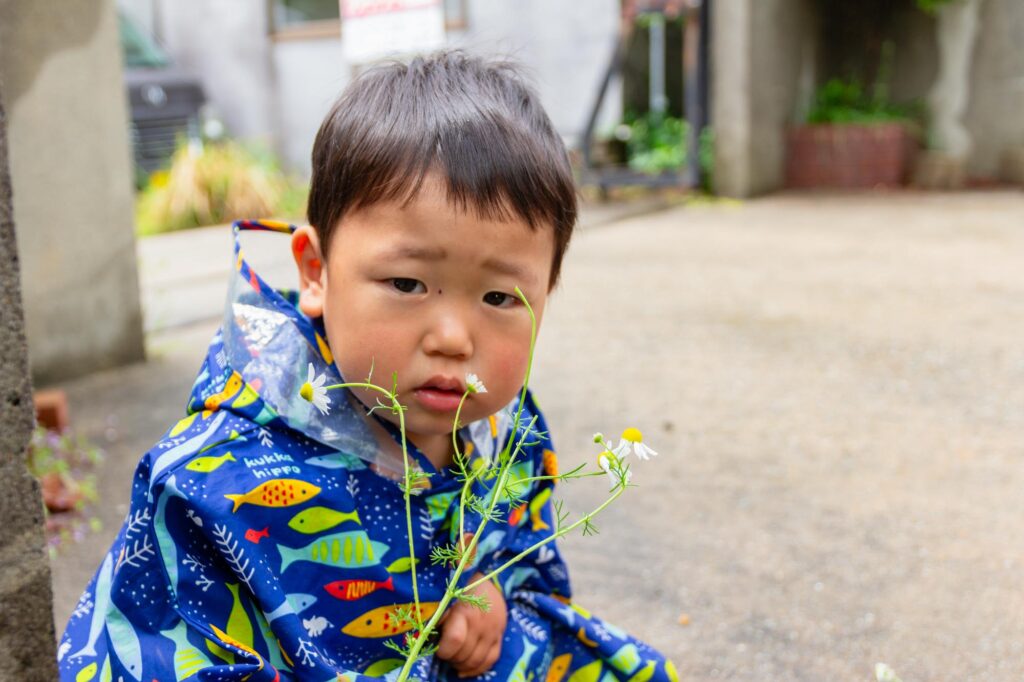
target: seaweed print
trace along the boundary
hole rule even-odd
[[[228,562],[237,575],[251,591],[254,591],[251,583],[255,569],[251,567],[249,559],[244,556],[244,551],[240,549],[239,542],[233,538],[233,534],[228,530],[226,525],[214,524],[214,535],[217,543]]]
[[[148,523],[151,519],[150,513],[148,508],[144,508],[133,514],[129,514],[126,518],[125,542],[129,541],[134,534],[140,532]]]
[[[151,557],[155,555],[155,551],[151,543],[148,535],[143,535],[141,539],[133,542],[131,551],[127,551],[121,561],[121,565],[126,564],[137,568]],[[125,546],[127,550],[127,542]]]
[[[429,511],[426,507],[419,510],[420,537],[426,540],[430,540],[433,538],[434,530]]]
[[[536,641],[545,642],[549,637],[547,631],[528,616],[537,614],[530,609],[524,607],[521,609],[510,609],[509,611],[516,623],[520,626],[523,631]]]
[[[319,654],[313,648],[312,642],[299,638],[299,646],[295,653],[296,658],[302,655],[302,664],[310,667],[314,666],[313,659],[319,658]]]

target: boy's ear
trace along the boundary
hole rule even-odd
[[[323,312],[326,284],[326,271],[317,233],[313,227],[306,225],[298,228],[292,235],[291,246],[299,277],[299,308],[307,316],[313,318],[322,316]]]

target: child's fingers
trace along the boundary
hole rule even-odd
[[[468,632],[466,616],[461,613],[454,611],[447,618],[444,628],[442,629],[436,656],[443,660],[451,660],[464,646]]]
[[[487,670],[490,666],[485,664],[493,644],[490,640],[480,639],[470,655],[463,663],[458,666],[458,670],[460,677],[467,677],[480,675]]]

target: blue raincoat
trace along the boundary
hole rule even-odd
[[[394,678],[401,660],[384,642],[400,640],[413,627],[395,609],[413,603],[411,562],[401,478],[403,469],[398,430],[340,391],[329,393],[330,409],[326,415],[300,394],[301,385],[341,382],[320,325],[299,313],[294,294],[272,290],[250,267],[240,248],[239,230],[291,231],[287,224],[245,221],[235,224],[236,266],[225,318],[192,389],[185,416],[140,460],[133,480],[130,509],[124,525],[72,614],[58,649],[61,680],[251,680],[361,680]],[[499,660],[483,680],[676,680],[675,667],[660,654],[572,602],[566,564],[552,542],[497,577],[510,613]],[[430,475],[428,488],[412,498],[413,542],[423,618],[435,611],[452,570],[428,560],[433,547],[450,545],[458,535],[458,481],[451,470],[438,470],[410,444],[412,464]],[[552,532],[551,480],[522,484],[522,502],[498,501],[507,522],[487,524],[463,584],[475,571],[490,571]],[[530,442],[512,467],[511,480],[556,473],[557,465],[537,403],[528,397],[521,424],[537,416]],[[464,428],[460,434],[471,460],[493,457],[511,436],[511,422],[518,400],[494,416]],[[447,664],[428,656],[418,660],[413,674],[430,680],[456,677]],[[466,531],[476,531],[480,520],[466,514]]]

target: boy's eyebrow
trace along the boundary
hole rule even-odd
[[[521,280],[525,283],[532,283],[534,279],[527,270],[514,263],[509,262],[498,258],[489,258],[482,264],[483,268]]]
[[[386,251],[381,255],[383,259],[392,260],[410,259],[427,260],[440,260],[445,258],[447,253],[443,247],[429,247],[409,245],[400,245]]]

